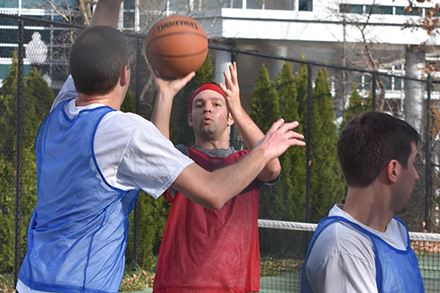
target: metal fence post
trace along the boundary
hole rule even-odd
[[[375,111],[376,109],[376,74],[372,74],[372,110]]]
[[[430,128],[431,116],[431,92],[432,78],[429,73],[427,81],[427,94],[426,117],[426,127],[425,131],[426,139],[426,148],[425,153],[426,151],[425,165],[426,169],[425,174],[425,186],[426,190],[425,195],[425,221],[427,233],[431,231],[430,207],[431,191],[431,132]]]
[[[306,202],[305,211],[306,213],[305,218],[305,222],[308,223],[310,222],[310,198],[311,176],[311,140],[312,118],[312,69],[310,64],[307,64],[307,116],[306,141],[306,194],[305,198]],[[311,237],[311,232],[306,232],[304,239],[304,255],[306,255]]]
[[[310,63],[307,66],[308,77],[307,92],[307,118],[306,141],[306,219],[306,223],[310,223],[310,196],[311,174],[311,145],[312,111],[312,69]]]
[[[14,273],[14,288],[16,286],[21,263],[20,245],[21,233],[21,202],[22,172],[22,154],[23,120],[23,70],[24,42],[23,38],[24,32],[24,21],[19,18],[18,37],[18,57],[17,80],[17,99],[16,103],[17,109],[17,129],[16,152],[16,165],[15,169],[16,173],[15,215],[15,244]]]

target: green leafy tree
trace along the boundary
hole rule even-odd
[[[260,73],[255,86],[253,94],[253,100],[251,104],[249,116],[262,131],[264,134],[268,131],[274,122],[281,118],[281,115],[279,109],[279,98],[273,81],[270,80],[268,72],[264,64],[260,67]],[[260,209],[259,218],[274,219],[279,219],[283,218],[284,210],[284,204],[282,196],[278,196],[276,186],[270,186],[264,185],[259,189]]]
[[[275,88],[274,82],[270,80],[268,72],[264,64],[260,69],[260,73],[256,83],[253,94],[253,100],[251,104],[250,114],[249,115],[252,120],[258,125],[264,134],[268,131],[274,122],[281,118],[281,115],[279,109],[279,99],[278,94]]]
[[[305,147],[290,147],[279,159],[282,168],[281,173],[281,182],[278,183],[282,189],[282,193],[285,197],[284,204],[286,208],[285,219],[291,221],[305,221],[305,186],[306,168]],[[285,63],[281,72],[278,77],[277,88],[279,96],[279,107],[281,116],[286,121],[299,121],[297,94],[297,89],[291,67],[289,63]],[[301,124],[294,130],[299,133],[303,133],[303,127]]]
[[[311,179],[311,222],[317,222],[327,215],[334,203],[342,201],[345,195],[345,187],[337,160],[336,147],[338,137],[335,123],[334,125],[335,115],[333,108],[333,97],[332,97],[326,69],[318,70],[315,82],[315,86],[312,93],[313,98],[312,107],[312,134],[311,141],[312,155],[311,162],[312,166]]]
[[[371,105],[372,99],[371,92],[367,99],[362,99],[362,98],[357,90],[359,84],[355,83],[354,83],[352,92],[349,99],[349,108],[344,111],[343,118],[340,128],[343,129],[347,122],[362,112],[371,110],[372,106]]]
[[[132,93],[131,92],[131,88],[129,87],[123,102],[120,109],[123,112],[130,112],[135,113],[135,99]]]
[[[306,110],[307,112],[307,95],[308,75],[307,68],[306,64],[301,64],[296,75],[296,85],[297,95],[298,107],[299,121],[302,126],[303,124],[303,128],[304,130],[307,122]],[[303,60],[305,57],[304,53],[301,57]]]
[[[141,268],[146,269],[150,267],[154,264],[153,256],[158,254],[159,249],[166,223],[170,208],[168,204],[162,196],[157,199],[154,199],[143,191],[142,190],[138,197],[139,212],[138,227],[138,264]],[[126,251],[126,263],[132,263],[134,260],[134,252],[133,250],[134,238],[133,228],[129,235],[129,240]],[[134,212],[132,212],[129,218],[131,227],[133,227],[134,217]]]
[[[15,145],[17,122],[17,100],[17,86],[18,64],[17,53],[14,51],[13,58],[13,62],[10,67],[10,71],[8,77],[3,81],[3,85],[0,89],[0,106],[1,110],[0,123],[0,143],[1,153],[7,156],[14,156],[14,153],[11,153],[11,146]],[[23,139],[27,144],[35,137],[34,129],[36,123],[35,118],[36,97],[32,94],[32,90],[25,81],[23,83],[23,130],[24,128]]]
[[[255,86],[249,116],[264,133],[268,131],[272,124],[281,117],[280,108],[280,100],[274,82],[270,80],[268,72],[263,63],[260,69],[260,73]],[[289,192],[293,190],[292,182],[288,177],[284,178],[283,175],[277,185],[261,185],[259,189],[259,218],[268,219],[287,220],[289,212],[286,209],[286,201],[289,196]],[[285,251],[287,247],[286,239],[284,239],[275,231],[271,229],[265,229],[261,232],[260,243],[261,250],[265,253],[273,253],[276,251]],[[290,161],[290,157],[286,157],[285,162],[286,171],[291,170]]]
[[[191,127],[188,125],[187,120],[189,109],[190,95],[203,83],[215,81],[212,72],[213,70],[212,63],[208,54],[203,64],[196,72],[196,74],[191,81],[187,83],[185,87],[178,93],[174,99],[170,122],[170,140],[175,144],[183,144],[187,146],[191,146],[194,145],[195,141],[194,133]]]

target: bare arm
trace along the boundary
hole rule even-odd
[[[224,72],[225,80],[225,85],[219,84],[226,95],[226,103],[239,132],[241,135],[245,144],[250,150],[254,149],[259,140],[264,137],[264,134],[243,109],[240,100],[240,94],[237,73],[236,63],[235,62],[228,67],[231,75],[230,78],[226,71]],[[266,165],[257,177],[260,181],[267,182],[273,180],[279,175],[281,168],[278,158],[275,158]],[[301,134],[297,137],[303,139]]]
[[[91,26],[110,26],[116,29],[118,22],[119,16],[119,12],[122,0],[99,0],[99,1],[93,15],[92,19]]]
[[[181,79],[169,80],[165,80],[158,76],[154,69],[150,68],[154,78],[157,91],[157,95],[153,112],[151,117],[151,121],[165,137],[169,139],[170,118],[171,114],[172,105],[174,96],[196,75],[193,71],[185,77]]]
[[[268,132],[261,140],[257,142],[255,148],[247,155],[234,164],[211,172],[208,172],[196,164],[192,164],[185,168],[173,183],[172,187],[185,195],[191,200],[207,208],[215,209],[219,209],[228,201],[238,194],[254,180],[268,162],[276,158],[286,151],[291,145],[306,145],[297,139],[303,137],[292,131],[297,123],[286,123],[281,119],[273,124],[271,128]]]

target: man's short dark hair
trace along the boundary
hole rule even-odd
[[[417,131],[410,125],[406,122],[385,113],[371,111],[362,113],[349,121],[342,131],[337,144],[337,152],[340,166],[348,186],[355,187],[364,188],[370,185],[378,176],[383,169],[391,160],[395,159],[406,169],[408,166],[408,160],[412,150],[411,143],[418,144],[420,137]]]
[[[89,95],[104,95],[109,93],[115,88],[120,76],[121,71],[128,62],[130,54],[129,46],[127,41],[122,33],[114,28],[107,26],[94,26],[86,29],[79,35],[72,46],[70,56],[70,70],[77,92]]]

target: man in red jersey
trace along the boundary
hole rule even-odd
[[[163,237],[159,255],[153,292],[259,292],[260,274],[260,263],[258,229],[258,182],[277,183],[281,169],[279,159],[272,159],[259,174],[256,180],[237,196],[228,202],[220,210],[209,210],[188,200],[180,193],[172,189],[164,197],[173,203]],[[204,83],[191,96],[188,123],[194,130],[196,142],[192,148],[177,144],[176,148],[207,170],[211,171],[234,163],[247,154],[264,135],[246,113],[241,106],[236,64],[229,65],[230,76],[224,71],[225,84]],[[154,112],[151,120],[165,136],[169,137],[169,124],[173,94],[170,90],[179,81],[166,81],[155,75],[158,92]],[[237,151],[229,145],[229,126],[235,123],[246,145],[250,149]],[[183,85],[181,81],[175,89],[174,95]],[[303,138],[299,133],[297,138]]]

